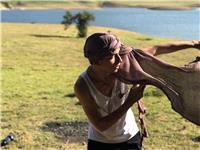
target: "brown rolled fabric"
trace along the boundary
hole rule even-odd
[[[153,56],[148,54],[141,50],[137,49],[132,49],[129,47],[121,50],[122,63],[118,72],[117,77],[123,82],[130,84],[147,84],[152,85],[157,87],[163,91],[170,101],[173,109],[183,117],[197,125],[200,125],[200,61],[197,60],[182,67],[178,67],[167,63]]]

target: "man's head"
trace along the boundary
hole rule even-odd
[[[114,50],[115,50],[121,47],[121,43],[119,39],[114,35],[108,32],[109,33],[95,33],[88,37],[85,43],[84,48],[84,55],[90,62],[92,64],[96,63],[98,61],[103,59],[108,56],[113,54]]]

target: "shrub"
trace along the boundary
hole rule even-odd
[[[86,11],[80,12],[77,14],[73,16],[71,13],[72,12],[67,11],[65,15],[63,16],[64,20],[60,23],[65,25],[65,29],[69,29],[68,28],[72,23],[76,23],[76,26],[79,32],[78,35],[78,37],[85,37],[87,36],[87,32],[88,26],[90,22],[90,21],[94,21],[95,19],[94,15],[87,12]]]

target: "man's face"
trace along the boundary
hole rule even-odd
[[[104,73],[113,73],[117,72],[122,61],[122,60],[119,54],[120,48],[118,48],[114,50],[110,55],[105,57],[104,59],[100,60],[98,64],[99,64],[100,69],[103,69],[101,70],[106,72]]]

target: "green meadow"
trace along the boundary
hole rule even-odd
[[[0,138],[2,139],[10,133],[15,134],[15,140],[5,147],[5,149],[12,150],[20,149],[29,150],[70,150],[82,150],[86,149],[87,128],[87,119],[77,99],[73,94],[73,86],[80,73],[84,71],[89,62],[83,57],[83,47],[85,38],[77,38],[77,31],[74,25],[65,31],[63,25],[43,24],[33,24],[1,23],[2,34],[1,47],[1,93],[1,133]],[[199,127],[184,119],[171,109],[170,103],[162,92],[154,87],[149,86],[145,89],[144,98],[145,106],[147,111],[145,119],[148,127],[150,137],[145,139],[144,146],[145,150],[195,150],[199,149],[200,145],[196,138],[200,136]],[[110,30],[118,36],[126,45],[130,45],[136,48],[142,48],[158,44],[174,41],[176,39],[163,39],[147,36],[132,32],[111,28],[107,28],[91,26],[88,31],[88,35],[97,32]],[[180,66],[185,64],[193,60],[195,56],[200,55],[199,51],[194,49],[188,49],[170,54],[159,56],[163,60],[175,65]],[[137,119],[138,115],[136,106],[132,107]]]

